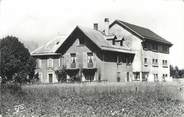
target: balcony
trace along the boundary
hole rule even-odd
[[[70,67],[72,68],[76,68],[76,63],[71,63]]]
[[[94,64],[93,66],[93,63],[87,63],[87,67],[89,68],[93,68]]]

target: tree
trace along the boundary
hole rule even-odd
[[[178,66],[172,67],[174,66],[170,65],[170,76],[174,78],[184,78],[184,69],[179,69]]]
[[[0,66],[1,72],[0,70],[0,75],[2,78],[2,83],[6,83],[7,81],[16,82],[23,83],[21,82],[26,82],[32,79],[33,77],[36,64],[35,60],[32,58],[30,54],[28,49],[24,47],[24,45],[19,41],[17,37],[12,36],[8,36],[0,40],[0,53],[1,57]]]
[[[175,73],[174,68],[171,64],[170,66],[170,76],[174,78]]]

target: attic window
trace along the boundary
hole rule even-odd
[[[80,39],[79,42],[80,45],[84,45],[84,39]]]

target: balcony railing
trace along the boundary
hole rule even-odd
[[[71,63],[70,67],[72,68],[76,68],[76,63]]]
[[[87,67],[89,68],[93,68],[94,64],[93,66],[93,63],[87,63]]]

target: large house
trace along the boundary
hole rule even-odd
[[[149,29],[138,26],[125,22],[116,19],[113,23],[109,24],[109,19],[105,17],[105,27],[103,31],[99,31],[97,22],[95,23],[93,28],[89,28],[80,26],[77,26],[70,35],[66,39],[58,38],[49,42],[41,47],[32,52],[32,56],[37,59],[37,66],[36,71],[39,75],[40,81],[44,83],[51,83],[58,82],[58,77],[59,77],[56,73],[57,70],[65,68],[67,76],[67,80],[73,79],[77,81],[102,81],[119,82],[142,81],[171,81],[170,75],[169,64],[169,49],[172,45],[171,43],[150,30]]]

